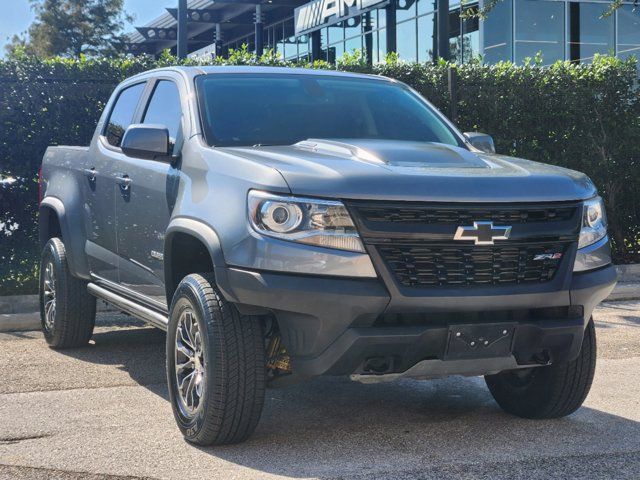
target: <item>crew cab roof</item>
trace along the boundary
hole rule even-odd
[[[383,76],[330,70],[324,70],[304,68],[257,66],[177,66],[175,67],[164,67],[143,72],[131,78],[147,76],[150,74],[160,74],[168,71],[177,72],[188,78],[193,78],[200,75],[219,74],[228,74],[232,73],[239,74],[266,73],[271,74],[290,74],[322,76],[338,76],[356,78],[377,79],[381,80],[394,81],[394,80]]]

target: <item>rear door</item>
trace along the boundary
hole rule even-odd
[[[118,93],[105,122],[102,130],[90,149],[88,164],[83,166],[85,193],[85,227],[87,234],[87,242],[85,247],[91,273],[94,279],[118,283],[118,264],[116,220],[116,194],[118,165],[123,156],[119,146],[125,130],[133,121],[138,111],[146,85],[146,81],[125,87]]]
[[[151,160],[127,157],[120,164],[120,175],[129,178],[129,190],[119,192],[116,199],[116,211],[118,230],[119,275],[122,286],[143,296],[155,307],[166,308],[163,253],[164,249],[164,236],[168,226],[177,194],[179,172],[169,160]],[[141,115],[140,123],[161,125],[167,127],[174,156],[179,154],[183,141],[183,111],[178,79],[163,77],[150,82],[150,94]]]

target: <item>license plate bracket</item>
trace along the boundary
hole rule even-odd
[[[511,355],[514,335],[516,325],[511,323],[494,323],[490,324],[479,324],[457,325],[449,326],[447,345],[445,355],[445,360],[471,359],[484,358],[507,357]]]

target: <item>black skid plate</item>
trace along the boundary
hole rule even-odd
[[[484,358],[503,357],[508,357],[512,352],[512,346],[515,329],[516,324],[502,323],[494,323],[490,324],[454,325],[449,327],[447,346],[445,354],[445,360]]]

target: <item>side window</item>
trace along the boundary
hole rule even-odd
[[[172,81],[160,80],[156,85],[144,115],[143,124],[157,124],[166,126],[169,132],[171,150],[175,148],[176,141],[181,134],[181,121],[182,115],[179,91],[176,85]]]
[[[128,128],[132,121],[140,98],[146,83],[140,83],[125,89],[121,91],[111,112],[107,126],[105,131],[105,135],[109,144],[118,147],[120,146],[125,130]]]

